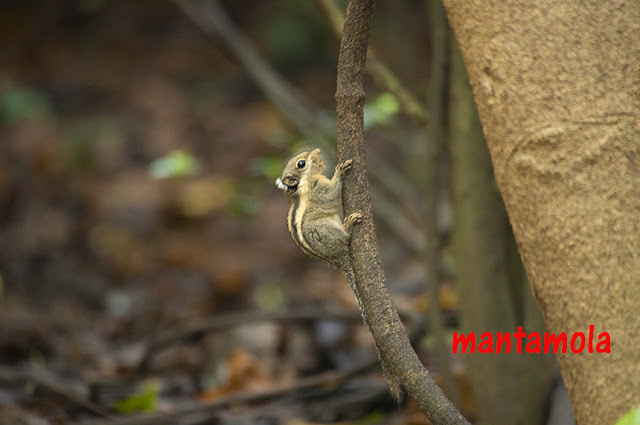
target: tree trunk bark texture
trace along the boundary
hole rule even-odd
[[[612,423],[633,406],[640,404],[640,275],[640,2],[616,0],[605,3],[593,0],[558,2],[547,0],[444,0],[448,16],[462,51],[499,186],[534,295],[550,332],[566,332],[570,340],[574,332],[588,333],[588,325],[595,325],[595,340],[604,331],[611,336],[611,353],[570,352],[556,356],[571,398],[578,425]]]

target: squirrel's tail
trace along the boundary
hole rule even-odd
[[[390,369],[382,354],[382,353],[378,344],[374,339],[376,349],[379,360],[391,394],[398,404],[402,402],[404,394],[400,380]],[[367,318],[365,312],[357,286],[353,268],[350,267],[343,270],[349,284],[355,295],[362,318],[370,333],[371,333],[371,327]]]

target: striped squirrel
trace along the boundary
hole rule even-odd
[[[289,161],[282,174],[276,181],[277,187],[285,192],[289,200],[290,206],[287,219],[289,231],[293,240],[305,254],[317,258],[342,271],[355,295],[365,324],[370,329],[355,281],[355,276],[349,252],[352,226],[361,222],[363,216],[359,213],[351,214],[343,220],[342,195],[342,182],[345,175],[352,165],[352,160],[348,160],[336,166],[333,177],[329,179],[323,175],[324,167],[320,154],[320,149],[299,153]],[[399,379],[392,374],[382,356],[376,342],[376,347],[383,371],[389,385],[391,393],[398,402],[402,401],[403,394]]]

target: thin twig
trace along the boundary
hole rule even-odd
[[[344,320],[355,321],[360,320],[360,316],[355,312],[342,312],[317,309],[319,310],[294,311],[248,312],[208,318],[197,322],[165,331],[154,338],[145,351],[136,369],[139,374],[147,370],[153,357],[163,349],[172,344],[198,337],[207,333],[226,329],[240,325],[258,322],[274,322],[326,320]]]
[[[199,27],[207,34],[221,39],[245,70],[296,129],[308,139],[313,142],[321,145],[326,143],[324,133],[328,130],[323,128],[319,123],[329,121],[321,118],[319,114],[304,104],[302,98],[288,82],[280,77],[260,56],[247,39],[243,37],[229,18],[217,0],[208,1],[174,0],[180,9]]]
[[[429,119],[429,113],[420,101],[411,94],[404,86],[396,76],[383,62],[379,60],[373,48],[369,46],[367,56],[366,70],[378,85],[394,95],[398,100],[405,113],[413,118],[426,129]],[[344,22],[344,17],[335,1],[336,0],[319,0],[320,5],[329,19],[337,36],[341,38]]]
[[[30,383],[42,387],[51,392],[96,415],[106,418],[112,419],[113,415],[109,410],[93,402],[85,397],[77,391],[69,387],[53,376],[44,374],[44,371],[40,372],[31,370],[11,370],[5,367],[0,367],[0,382],[7,384],[11,384]]]
[[[382,195],[379,188],[372,184],[371,190],[373,198],[375,202],[375,216],[382,226],[392,234],[412,253],[419,258],[424,252],[424,239],[420,233],[415,231],[416,226],[408,221],[398,205]],[[380,220],[381,215],[387,218],[383,220]],[[408,210],[405,207],[404,211]]]
[[[392,371],[402,382],[409,395],[434,424],[469,424],[437,386],[411,346],[408,336],[392,303],[380,257],[371,209],[371,198],[366,168],[364,136],[363,110],[365,97],[364,78],[366,55],[375,0],[350,0],[347,9],[339,57],[336,96],[338,124],[337,128],[339,157],[341,161],[352,158],[354,163],[353,172],[346,176],[343,193],[345,213],[361,212],[363,222],[355,228],[350,250],[355,271],[357,288],[373,334],[382,356]]]
[[[446,108],[446,102],[448,66],[447,54],[448,50],[448,35],[446,15],[440,0],[426,0],[431,30],[432,49],[430,86],[428,96],[429,111],[432,118],[431,124],[428,129],[428,135],[425,164],[425,188],[424,192],[425,208],[425,252],[424,257],[426,273],[425,281],[429,302],[429,315],[432,333],[435,341],[435,354],[440,371],[445,392],[456,406],[461,407],[461,398],[452,373],[448,350],[445,338],[445,328],[439,301],[440,237],[438,230],[437,206],[441,200],[439,195],[440,189],[439,169],[443,143],[442,141],[445,125],[445,116],[443,112]]]

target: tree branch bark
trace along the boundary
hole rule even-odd
[[[375,0],[351,0],[348,4],[338,63],[338,74],[336,91],[338,151],[340,161],[353,158],[355,168],[344,180],[343,201],[347,215],[358,210],[363,216],[363,222],[355,227],[353,240],[350,248],[359,292],[374,337],[381,350],[381,354],[395,375],[399,377],[408,394],[434,424],[464,424],[468,423],[445,396],[424,367],[413,349],[391,300],[381,261],[372,218],[370,193],[365,160],[363,109],[365,100],[364,83],[366,56]]]

